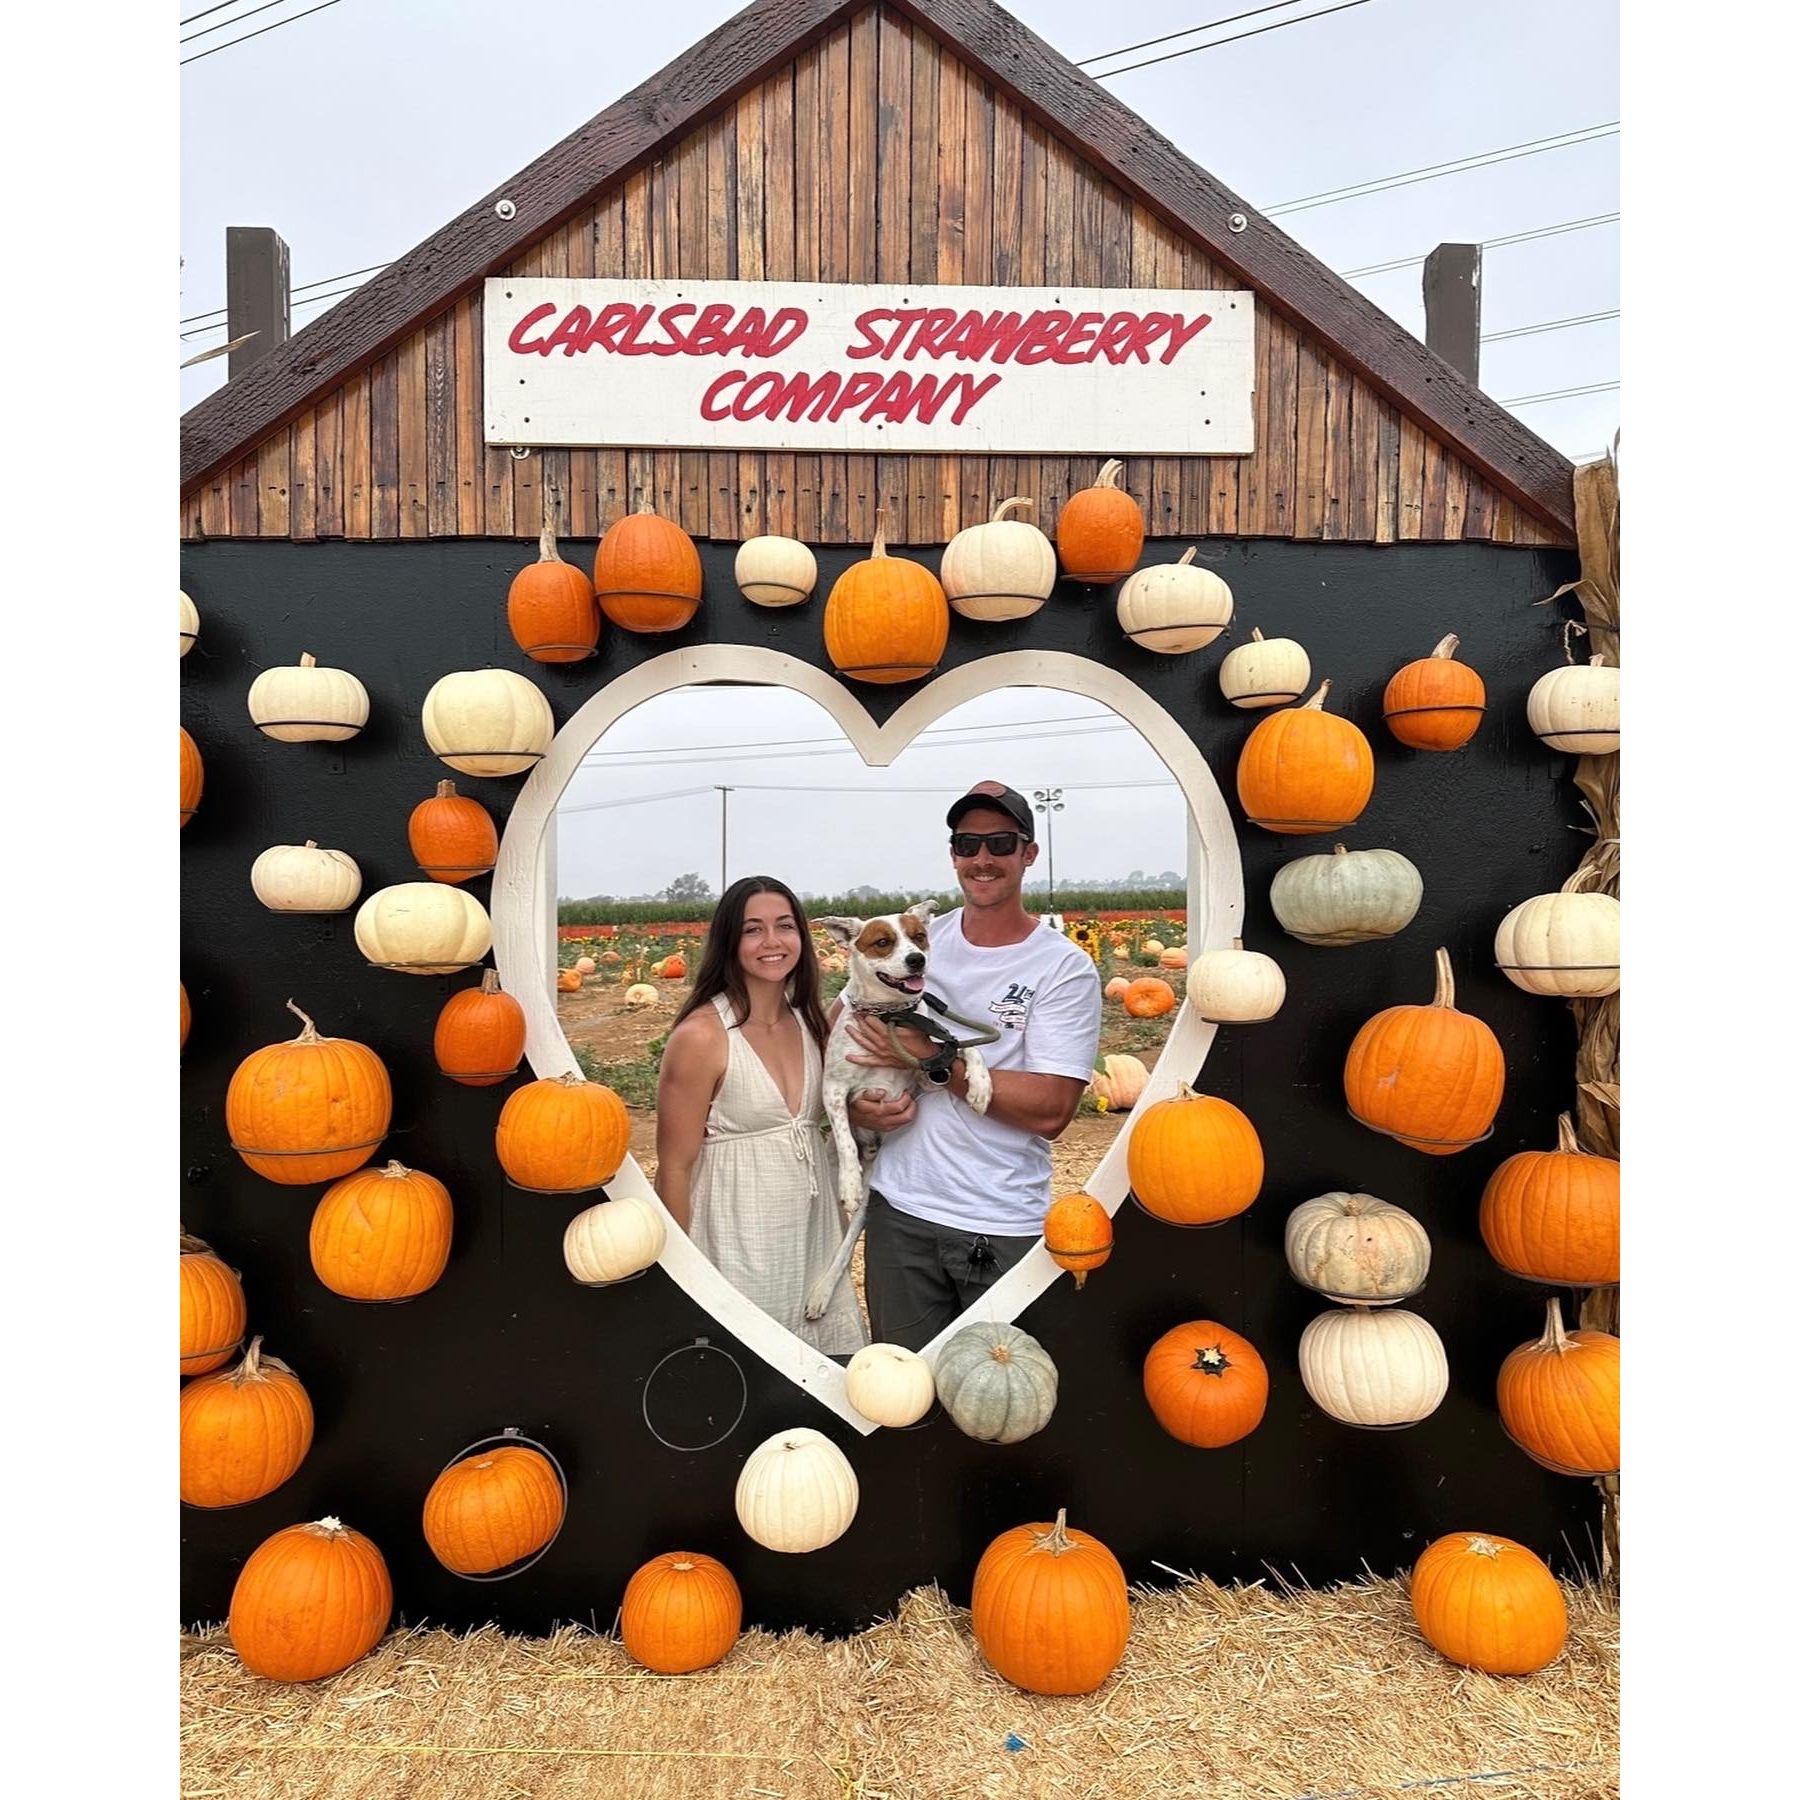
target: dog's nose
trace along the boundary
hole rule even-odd
[[[915,973],[922,969],[925,965],[926,959],[922,953],[912,952],[907,955],[905,965],[908,971]]]

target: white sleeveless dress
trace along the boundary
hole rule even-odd
[[[844,1223],[838,1200],[835,1161],[828,1138],[822,1134],[822,1059],[818,1045],[798,1014],[807,1064],[800,1112],[791,1115],[776,1079],[733,1023],[729,998],[720,994],[713,1002],[728,1039],[728,1065],[711,1105],[692,1179],[690,1238],[730,1282],[776,1321],[825,1354],[851,1354],[869,1342],[849,1273],[840,1281],[825,1316],[809,1322],[803,1314],[808,1285],[828,1266],[841,1243]]]

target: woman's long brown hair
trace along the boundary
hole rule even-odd
[[[749,899],[772,892],[784,899],[792,912],[800,933],[800,957],[787,983],[788,997],[823,1052],[828,1033],[820,992],[820,970],[804,908],[789,886],[772,877],[757,876],[738,879],[722,895],[715,910],[689,997],[674,1020],[676,1025],[723,993],[730,999],[734,1025],[742,1025],[749,1016],[749,990],[737,955]]]

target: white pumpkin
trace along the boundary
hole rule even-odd
[[[1299,699],[1311,685],[1311,665],[1307,652],[1297,641],[1286,638],[1264,639],[1259,629],[1252,629],[1252,642],[1233,648],[1222,660],[1219,672],[1220,691],[1232,705],[1245,709],[1260,709],[1291,704]]]
[[[1430,1240],[1421,1223],[1406,1211],[1372,1195],[1333,1191],[1301,1203],[1289,1216],[1284,1234],[1288,1266],[1297,1281],[1333,1300],[1369,1306],[1387,1306],[1408,1298],[1423,1288],[1430,1262]]]
[[[633,1007],[639,1007],[656,1003],[659,997],[658,991],[653,985],[645,983],[636,983],[627,987],[624,997],[627,1004]]]
[[[198,610],[191,598],[184,591],[180,591],[180,656],[185,658],[197,639],[200,623]]]
[[[1394,850],[1380,849],[1349,851],[1339,843],[1330,855],[1318,854],[1298,858],[1282,866],[1271,881],[1270,906],[1284,929],[1302,942],[1319,946],[1347,945],[1391,937],[1406,927],[1417,913],[1423,894],[1422,876],[1409,859]]]
[[[858,1481],[851,1466],[838,1447],[816,1429],[799,1427],[775,1434],[753,1451],[741,1471],[735,1490],[736,1511],[742,1527],[755,1542],[776,1552],[799,1554],[825,1547],[841,1536],[855,1517],[859,1498]]]
[[[1148,1080],[1148,1068],[1139,1058],[1126,1054],[1108,1054],[1102,1058],[1103,1068],[1095,1072],[1090,1081],[1090,1086],[1096,1098],[1104,1101],[1112,1111],[1127,1111],[1140,1099]]]
[[[1056,553],[1048,537],[1035,525],[1008,517],[1012,509],[1035,505],[1028,497],[1016,496],[1000,501],[986,523],[963,528],[948,543],[940,565],[940,581],[952,609],[962,616],[980,621],[1006,621],[1027,617],[1039,610],[1055,587]]]
[[[248,710],[253,723],[268,737],[288,743],[345,741],[355,736],[367,722],[371,701],[361,681],[347,671],[319,666],[311,653],[305,653],[296,666],[270,667],[257,676],[248,693]]]
[[[1514,985],[1529,993],[1547,996],[1597,998],[1619,991],[1621,902],[1606,893],[1561,891],[1536,896],[1513,908],[1502,920],[1495,937],[1496,964]]]
[[[845,1373],[846,1395],[858,1412],[875,1423],[890,1428],[906,1428],[924,1417],[935,1400],[935,1382],[930,1365],[916,1352],[895,1344],[873,1343],[858,1351],[850,1360]]]
[[[1279,965],[1266,954],[1244,950],[1241,939],[1234,939],[1231,949],[1205,951],[1190,963],[1185,992],[1203,1020],[1216,1023],[1256,1023],[1273,1018],[1284,1002],[1286,990],[1285,978]]]
[[[666,1243],[666,1229],[661,1211],[638,1195],[625,1194],[594,1205],[575,1215],[566,1228],[563,1243],[564,1262],[575,1280],[585,1285],[604,1285],[627,1279],[656,1264]]]
[[[1131,985],[1130,978],[1120,975],[1112,978],[1107,982],[1103,991],[1105,1000],[1121,1000]],[[1114,960],[1119,961],[1126,960],[1122,955],[1117,955]]]
[[[360,870],[354,859],[341,850],[320,848],[312,839],[299,846],[277,845],[264,850],[252,864],[251,883],[257,899],[269,910],[288,913],[328,914],[346,911],[357,900],[362,884]]]
[[[548,700],[532,682],[511,670],[487,669],[449,673],[432,686],[422,708],[423,731],[430,750],[449,766],[472,776],[500,777],[522,773],[538,762],[549,748],[556,728]]]
[[[1577,755],[1605,755],[1618,751],[1620,743],[1620,670],[1595,654],[1587,665],[1573,664],[1552,669],[1538,679],[1527,696],[1527,723],[1540,740],[1555,750]]]
[[[757,605],[770,608],[788,607],[808,599],[817,582],[817,563],[813,551],[800,541],[781,535],[761,535],[744,540],[737,553],[734,566],[735,579],[746,599]]]
[[[594,958],[586,955],[577,958],[573,966],[576,971],[584,977],[591,976],[596,972],[597,966]]]
[[[1303,1385],[1317,1406],[1343,1423],[1367,1427],[1393,1427],[1415,1424],[1436,1410],[1448,1389],[1448,1365],[1443,1346],[1435,1330],[1421,1316],[1398,1308],[1379,1310],[1351,1307],[1323,1312],[1304,1329],[1297,1354]]]
[[[1142,947],[1142,953],[1160,958],[1166,948],[1159,939],[1152,938],[1145,941]]]
[[[1132,641],[1147,650],[1170,655],[1187,653],[1212,643],[1230,622],[1233,614],[1233,597],[1227,584],[1210,570],[1193,566],[1198,548],[1190,546],[1176,563],[1147,566],[1130,575],[1122,585],[1116,602],[1119,626]]]
[[[373,966],[422,975],[452,974],[481,961],[491,946],[491,922],[481,902],[458,886],[428,881],[397,884],[377,891],[361,904],[353,924],[356,946]]]

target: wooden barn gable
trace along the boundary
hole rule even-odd
[[[1365,542],[1482,540],[1530,545],[1573,543],[1571,471],[1568,461],[991,0],[758,0],[188,413],[183,420],[181,522],[183,537],[402,539],[536,536],[548,494],[563,534],[592,539],[640,497],[699,537],[729,540],[772,531],[827,545],[867,541],[880,505],[896,542],[941,543],[1010,493],[1031,495],[1049,531],[1063,499],[1094,478],[1096,458],[558,449],[518,457],[482,442],[481,281],[495,274],[1253,289],[1258,297],[1253,455],[1130,458],[1125,477],[1157,536],[1236,535]]]

